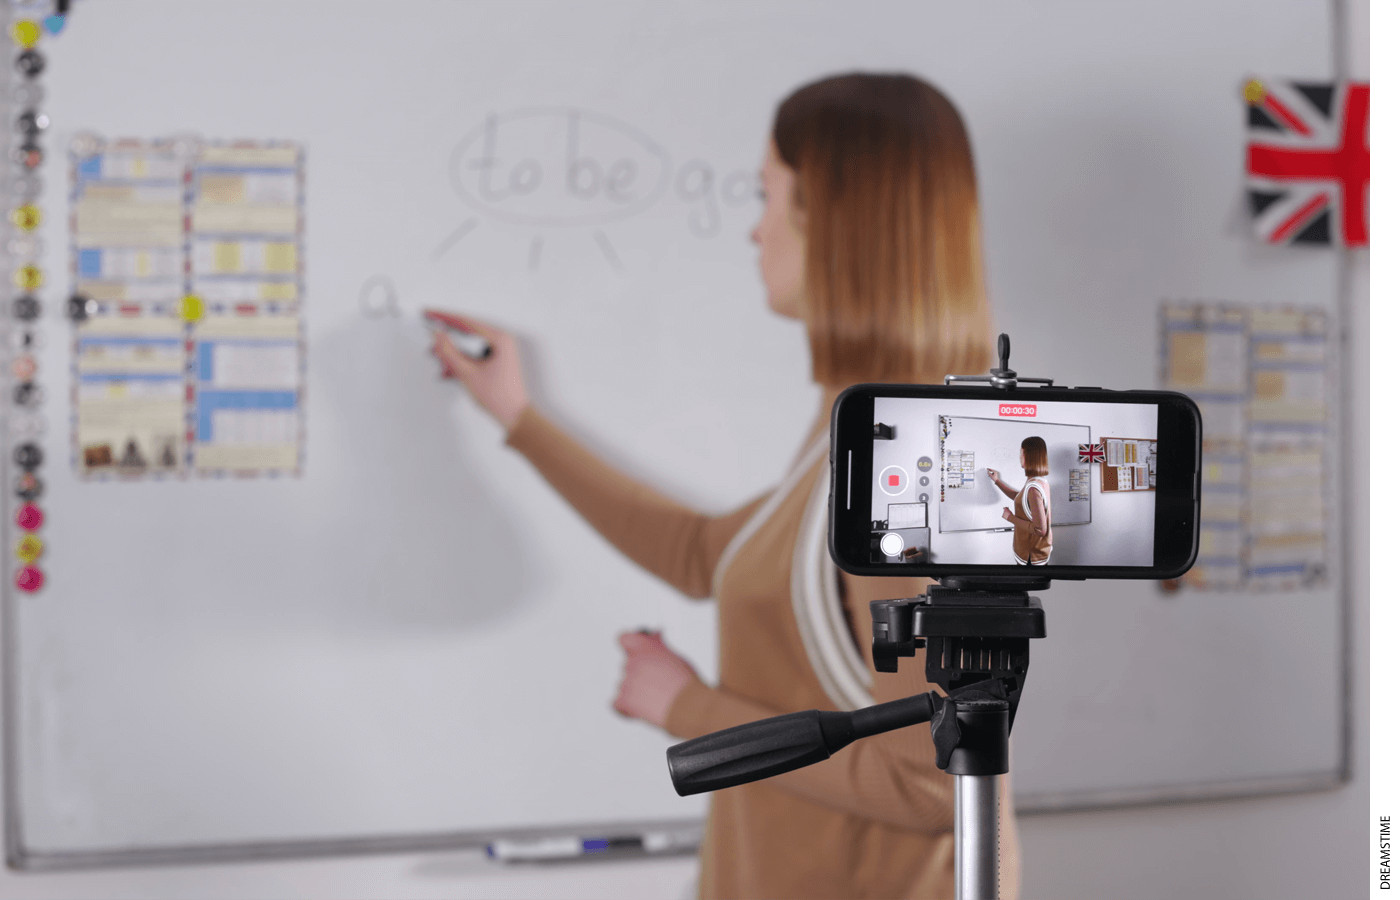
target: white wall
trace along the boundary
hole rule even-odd
[[[1354,693],[1353,781],[1339,789],[1310,794],[1182,806],[1030,817],[1022,820],[1025,898],[1135,897],[1308,898],[1358,896],[1367,884],[1369,731],[1368,706],[1369,503],[1365,491],[1354,491],[1349,512],[1353,609],[1351,626]],[[503,871],[470,852],[442,854],[54,874],[0,873],[0,898],[102,897],[106,898],[275,897],[549,897],[668,898],[682,896],[695,877],[695,860],[684,858]],[[1369,466],[1369,253],[1354,253],[1347,273],[1352,295],[1350,372],[1353,467],[1363,473]],[[1340,0],[1344,21],[1344,46],[1352,77],[1369,77],[1367,0]]]

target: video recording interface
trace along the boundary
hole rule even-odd
[[[1158,407],[1149,403],[1042,402],[916,397],[875,397],[872,435],[870,562],[956,565],[1153,566],[1158,449]]]

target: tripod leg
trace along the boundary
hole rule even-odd
[[[997,775],[957,775],[955,787],[955,888],[957,900],[997,900],[999,892],[999,813],[998,794],[999,784]]]

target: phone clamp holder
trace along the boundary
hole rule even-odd
[[[989,375],[978,376],[946,375],[943,384],[950,385],[957,383],[989,383],[991,387],[1003,390],[1014,390],[1019,383],[1031,383],[1049,386],[1054,384],[1053,379],[1020,377],[1016,371],[1009,368],[1010,340],[1006,333],[1001,333],[998,338],[998,351],[999,365],[995,368],[991,369]]]

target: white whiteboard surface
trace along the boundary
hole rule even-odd
[[[1273,16],[1274,3],[1183,3],[1129,14],[1097,4],[889,4],[83,3],[62,36],[47,42],[46,269],[66,272],[65,141],[80,129],[131,137],[285,138],[307,145],[308,457],[301,480],[80,484],[66,465],[68,345],[61,276],[45,294],[47,586],[40,597],[7,596],[9,847],[19,861],[190,848],[461,834],[700,815],[704,800],[673,797],[662,754],[671,739],[608,710],[619,672],[618,631],[651,624],[713,680],[713,615],[637,570],[589,530],[430,365],[417,310],[435,304],[483,315],[520,333],[539,403],[617,465],[710,511],[735,507],[778,480],[817,410],[801,329],[766,312],[748,233],[759,211],[750,187],[776,101],[808,78],[854,68],[916,71],[943,87],[966,115],[978,164],[991,296],[1018,370],[1064,383],[1146,388],[1156,384],[1156,307],[1165,296],[1334,306],[1339,260],[1327,253],[1256,248],[1242,220],[1240,82],[1250,74],[1328,75],[1328,4],[1315,0]],[[1038,642],[1015,733],[1015,781],[1024,804],[1047,807],[1328,784],[1344,768],[1340,588],[1281,595],[1160,595],[1147,583],[1062,584],[1045,596],[1051,638]],[[658,187],[647,204],[607,218],[554,201],[539,207],[482,209],[452,169],[492,115],[530,125],[509,152],[559,179],[570,110],[607,124],[591,152],[649,160]],[[392,279],[401,315],[369,317],[360,292],[377,275]],[[1203,700],[1248,678],[1250,708]],[[1313,710],[1313,728],[1297,729],[1297,709]]]

